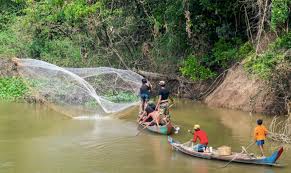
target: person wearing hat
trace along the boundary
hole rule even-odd
[[[188,132],[193,134],[193,139],[190,141],[195,143],[199,138],[199,144],[196,144],[193,148],[195,151],[202,152],[205,150],[208,144],[208,140],[207,133],[204,131],[200,129],[200,125],[196,124],[195,124],[193,128],[194,129],[194,133],[192,133],[189,129]]]
[[[140,88],[140,95],[141,99],[140,110],[140,114],[142,114],[147,105],[148,100],[149,102],[150,96],[150,92],[152,87],[151,86],[146,79],[142,79],[142,84]]]
[[[160,115],[168,115],[169,113],[168,109],[169,105],[169,103],[168,99],[170,94],[169,90],[165,87],[165,81],[160,81],[159,84],[161,88],[160,88],[159,92],[159,96],[157,104],[157,108],[155,109],[159,109],[160,113]]]

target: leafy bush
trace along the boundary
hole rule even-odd
[[[200,80],[205,80],[213,77],[217,74],[214,72],[213,72],[208,68],[200,64],[199,60],[198,62],[198,57],[196,57],[192,55],[190,55],[184,62],[182,68],[181,66],[180,70],[183,76],[188,77],[195,81]]]
[[[27,87],[20,78],[14,77],[10,77],[12,78],[5,77],[7,78],[0,78],[0,89],[1,87],[0,94],[0,100],[11,101],[16,101],[20,99],[28,92],[28,88]]]
[[[228,41],[224,39],[220,39],[219,41],[215,43],[213,48],[212,50],[213,62],[210,64],[215,64],[223,68],[227,68],[230,65],[235,61],[237,61],[245,57],[252,49],[252,47],[250,43],[248,43],[242,44],[242,41],[239,39],[233,39]]]
[[[249,55],[254,50],[253,47],[250,42],[247,42],[245,43],[239,47],[238,51],[237,52],[236,59],[241,60],[239,59],[243,59]]]
[[[291,49],[291,32],[288,33],[278,38],[277,39],[275,43],[274,44],[274,49]]]
[[[275,30],[277,26],[285,22],[288,18],[288,3],[291,3],[287,1],[289,0],[273,0],[272,3],[272,8],[271,25],[272,29]]]
[[[276,67],[278,65],[285,62],[290,63],[290,59],[288,62],[288,56],[287,58],[284,54],[284,49],[290,49],[291,47],[291,34],[287,34],[280,37],[272,44],[271,44],[266,52],[260,55],[257,55],[254,53],[247,58],[246,57],[246,61],[244,65],[245,69],[249,72],[257,75],[263,79],[268,79]]]
[[[17,39],[17,35],[15,35],[14,31],[10,30],[3,30],[5,31],[0,31],[0,55],[10,56],[14,56],[19,54],[20,53],[27,49],[26,48],[25,44],[18,38]]]
[[[40,51],[41,51],[40,56],[42,60],[47,61],[51,63],[56,64],[60,66],[64,66],[73,67],[80,66],[84,63],[81,60],[80,47],[71,40],[67,38],[64,39],[60,39],[51,41],[47,41],[44,47],[42,47]]]

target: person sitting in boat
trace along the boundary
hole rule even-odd
[[[149,102],[150,97],[151,85],[146,79],[142,79],[142,84],[140,88],[140,94],[139,92],[141,100],[140,109],[140,115],[143,112],[147,105],[148,100]]]
[[[139,116],[138,122],[139,122],[144,119],[151,113],[155,111],[156,107],[156,106],[153,102],[149,102],[142,114]],[[151,119],[146,120],[149,121],[149,122],[153,120]]]
[[[169,115],[169,111],[168,109],[169,105],[169,101],[168,101],[170,93],[168,89],[164,86],[166,86],[165,81],[160,81],[159,84],[161,88],[160,88],[159,92],[159,96],[157,104],[157,109],[159,109],[160,116],[161,115],[167,115],[165,116]]]
[[[206,132],[200,129],[200,125],[196,124],[195,126],[194,124],[194,133],[192,133],[189,129],[188,132],[193,134],[193,139],[191,141],[195,143],[197,140],[198,138],[199,140],[199,144],[197,144],[192,148],[196,151],[200,152],[204,152],[208,144],[208,138]]]
[[[156,124],[159,127],[161,125],[165,124],[166,122],[163,121],[162,117],[160,115],[159,111],[154,109],[148,109],[148,110],[151,110],[152,112],[149,112],[149,111],[147,112],[147,111],[145,111],[147,113],[147,116],[144,117],[144,118],[140,118],[140,121],[141,123],[150,122],[151,125],[153,125]],[[148,106],[149,108],[150,106]],[[151,108],[153,108],[152,106]],[[152,111],[152,110],[154,110],[154,111]]]
[[[254,130],[254,139],[261,152],[262,157],[266,157],[264,155],[264,150],[263,146],[265,142],[266,136],[268,133],[268,131],[264,125],[261,124],[263,124],[263,120],[259,119],[257,121],[257,125]]]

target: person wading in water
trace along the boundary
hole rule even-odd
[[[139,95],[140,93],[141,102],[140,106],[140,110],[139,114],[142,114],[144,111],[150,98],[150,94],[151,88],[152,88],[150,83],[147,83],[149,82],[145,79],[142,79],[142,84],[140,88],[140,92]]]

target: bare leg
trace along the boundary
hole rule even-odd
[[[148,103],[148,101],[144,101],[143,104],[143,110],[142,110],[143,112],[146,108]]]
[[[145,101],[141,100],[140,109],[139,114],[141,114],[144,110]]]
[[[139,108],[139,115],[141,111],[142,113],[142,103],[141,101]]]
[[[262,156],[264,156],[264,152],[263,145],[261,145],[259,146]]]

